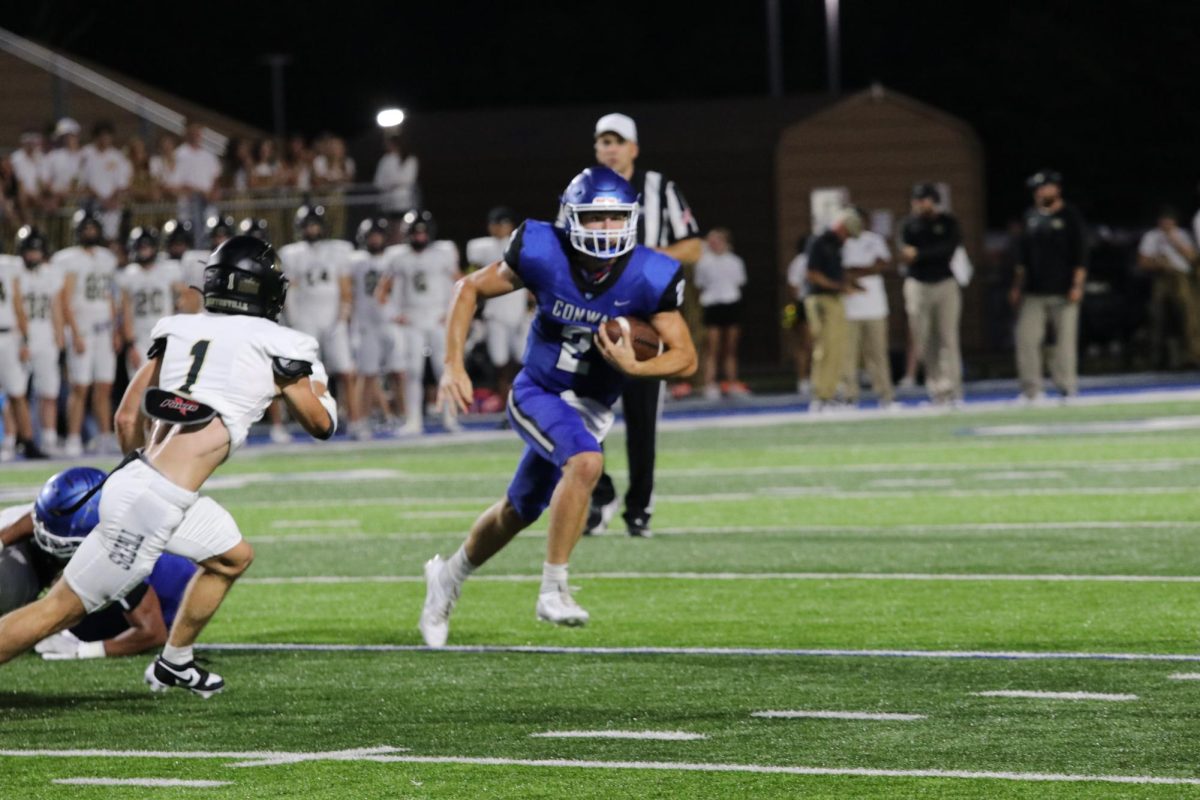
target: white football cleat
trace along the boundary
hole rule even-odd
[[[536,608],[536,615],[539,620],[559,625],[576,627],[585,625],[589,619],[589,613],[578,605],[569,591],[564,589],[560,591],[542,592],[539,596]]]
[[[420,617],[418,627],[427,646],[436,648],[445,646],[448,638],[449,617],[459,596],[458,590],[445,587],[442,576],[446,568],[446,562],[441,559],[440,555],[436,555],[425,563],[424,569],[427,587],[426,599]]]
[[[290,444],[292,441],[292,437],[285,427],[281,425],[273,425],[270,430],[270,441],[275,444]]]

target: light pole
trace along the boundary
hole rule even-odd
[[[780,23],[779,0],[766,0],[767,32],[768,39],[767,46],[769,90],[770,96],[777,99],[782,97],[783,91],[782,60],[780,38]]]
[[[840,95],[841,89],[840,62],[840,4],[839,0],[825,0],[826,31],[827,49],[827,66],[828,88],[830,95],[835,96]]]
[[[271,71],[272,101],[273,112],[274,132],[277,139],[282,140],[286,135],[284,80],[284,68],[291,63],[291,57],[285,54],[269,54],[262,57],[261,61],[267,65]]]

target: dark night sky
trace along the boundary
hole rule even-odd
[[[660,101],[766,94],[765,10],[762,0],[728,4],[736,11],[701,15],[697,3],[354,3],[73,3],[46,1],[0,11],[0,25],[152,83],[269,130],[272,126],[269,74],[258,58],[266,52],[284,52],[295,58],[287,73],[287,127],[312,133],[327,129],[351,136],[370,128],[378,106],[394,102],[417,114],[422,110],[566,105],[584,102]],[[850,91],[878,81],[956,114],[973,125],[985,144],[992,223],[1018,212],[1025,201],[1022,177],[1047,164],[1065,173],[1069,193],[1092,218],[1136,225],[1167,200],[1192,213],[1200,170],[1200,91],[1193,85],[1200,70],[1200,3],[1180,1],[1120,5],[1067,2],[948,3],[842,0],[843,84]],[[792,95],[826,89],[822,0],[781,0],[785,90]]]

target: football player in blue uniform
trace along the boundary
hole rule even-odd
[[[84,538],[98,524],[101,493],[95,490],[106,477],[102,471],[89,467],[74,467],[55,475],[46,482],[34,503],[0,510],[0,615],[32,601],[55,580]],[[97,658],[141,653],[164,644],[187,586],[197,568],[179,555],[164,554],[146,580],[113,604],[87,616],[75,626],[38,642],[34,649],[48,660]]]
[[[464,544],[446,561],[435,555],[425,566],[427,596],[418,626],[427,645],[438,648],[446,643],[449,618],[465,579],[550,508],[547,551],[536,609],[537,619],[564,625],[584,625],[589,614],[572,599],[567,582],[568,559],[583,530],[593,489],[604,467],[600,443],[614,422],[612,409],[627,378],[683,378],[696,371],[696,352],[680,309],[684,295],[684,277],[678,261],[637,244],[638,197],[628,182],[609,168],[599,166],[586,169],[572,180],[562,197],[567,223],[563,230],[548,222],[528,220],[514,232],[502,259],[458,281],[450,308],[447,335],[446,369],[439,385],[440,399],[466,411],[472,399],[472,385],[464,365],[464,343],[478,301],[526,288],[536,296],[537,308],[521,368],[508,399],[508,418],[527,446],[505,497],[486,510],[474,524]],[[604,322],[623,315],[649,321],[665,345],[659,356],[638,362],[628,336],[612,341],[604,331]]]

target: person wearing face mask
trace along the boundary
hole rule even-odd
[[[1018,311],[1016,330],[1017,367],[1023,403],[1036,403],[1043,399],[1042,347],[1048,322],[1054,327],[1056,342],[1050,368],[1052,379],[1065,399],[1077,395],[1077,338],[1080,308],[1086,279],[1086,236],[1083,218],[1077,209],[1064,201],[1062,194],[1062,176],[1054,170],[1042,170],[1030,177],[1026,184],[1033,194],[1034,206],[1026,213],[1010,301]]]

